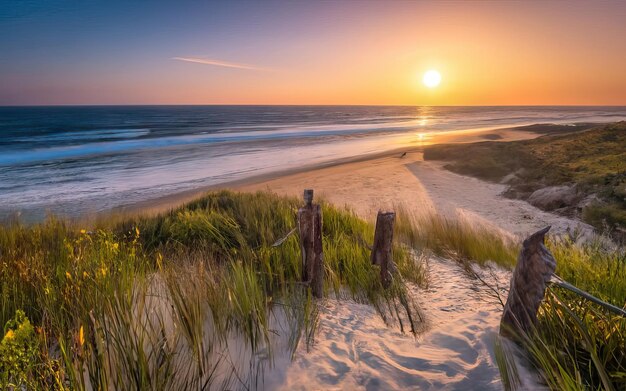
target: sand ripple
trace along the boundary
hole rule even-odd
[[[321,317],[315,343],[308,352],[304,346],[300,346],[293,361],[277,363],[265,376],[264,388],[286,390],[351,390],[356,389],[375,390],[384,389],[465,390],[469,389],[498,390],[502,388],[493,354],[493,339],[497,332],[501,311],[501,305],[484,290],[478,282],[471,280],[457,264],[439,259],[431,259],[429,266],[431,282],[427,290],[413,289],[413,293],[423,308],[427,321],[427,330],[415,338],[408,334],[403,334],[396,328],[387,327],[372,307],[350,301],[325,300],[321,312]],[[509,277],[506,272],[496,269],[494,275],[486,277],[507,282]]]

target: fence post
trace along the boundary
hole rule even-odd
[[[304,199],[305,205],[298,210],[297,217],[297,223],[299,232],[303,266],[302,281],[306,283],[311,287],[313,295],[318,298],[323,297],[323,285],[324,271],[323,258],[322,235],[322,219],[321,206],[317,204],[313,204],[313,189],[304,189]]]
[[[556,261],[545,245],[545,234],[550,230],[549,226],[528,237],[523,243],[511,280],[510,288],[500,325],[500,335],[515,339],[519,336],[519,332],[528,333],[536,325],[538,309],[544,297],[546,286],[555,272],[556,266]]]
[[[394,267],[393,263],[392,252],[393,233],[395,218],[395,212],[388,212],[378,211],[374,239],[370,257],[372,264],[380,266],[380,274],[383,287],[387,288],[391,284],[392,278],[392,272]]]

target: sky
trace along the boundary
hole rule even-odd
[[[328,1],[324,2],[234,1],[104,1],[86,0],[42,1],[0,0],[0,105],[127,104],[277,104],[420,105],[626,105],[626,2],[615,1],[493,2]],[[437,88],[427,88],[420,79],[430,68],[439,71],[443,79]]]

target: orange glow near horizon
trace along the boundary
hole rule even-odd
[[[106,58],[91,67],[83,66],[77,71],[67,66],[50,67],[35,76],[37,84],[6,74],[5,94],[33,104],[209,104],[434,105],[626,105],[626,22],[626,7],[575,3],[415,3],[393,2],[356,7],[347,2],[339,4],[323,4],[309,12],[302,11],[297,4],[283,4],[289,17],[272,22],[278,32],[247,24],[247,34],[231,34],[233,42],[206,44],[203,40],[214,35],[213,31],[194,35],[194,43],[181,39],[166,51],[155,43],[149,54],[143,46],[129,58]],[[435,88],[429,88],[422,83],[423,73],[431,69],[439,71],[444,80]]]

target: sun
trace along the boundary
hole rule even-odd
[[[423,77],[423,84],[429,88],[433,88],[436,87],[440,84],[441,80],[441,76],[439,72],[435,70],[430,70],[425,73]]]

